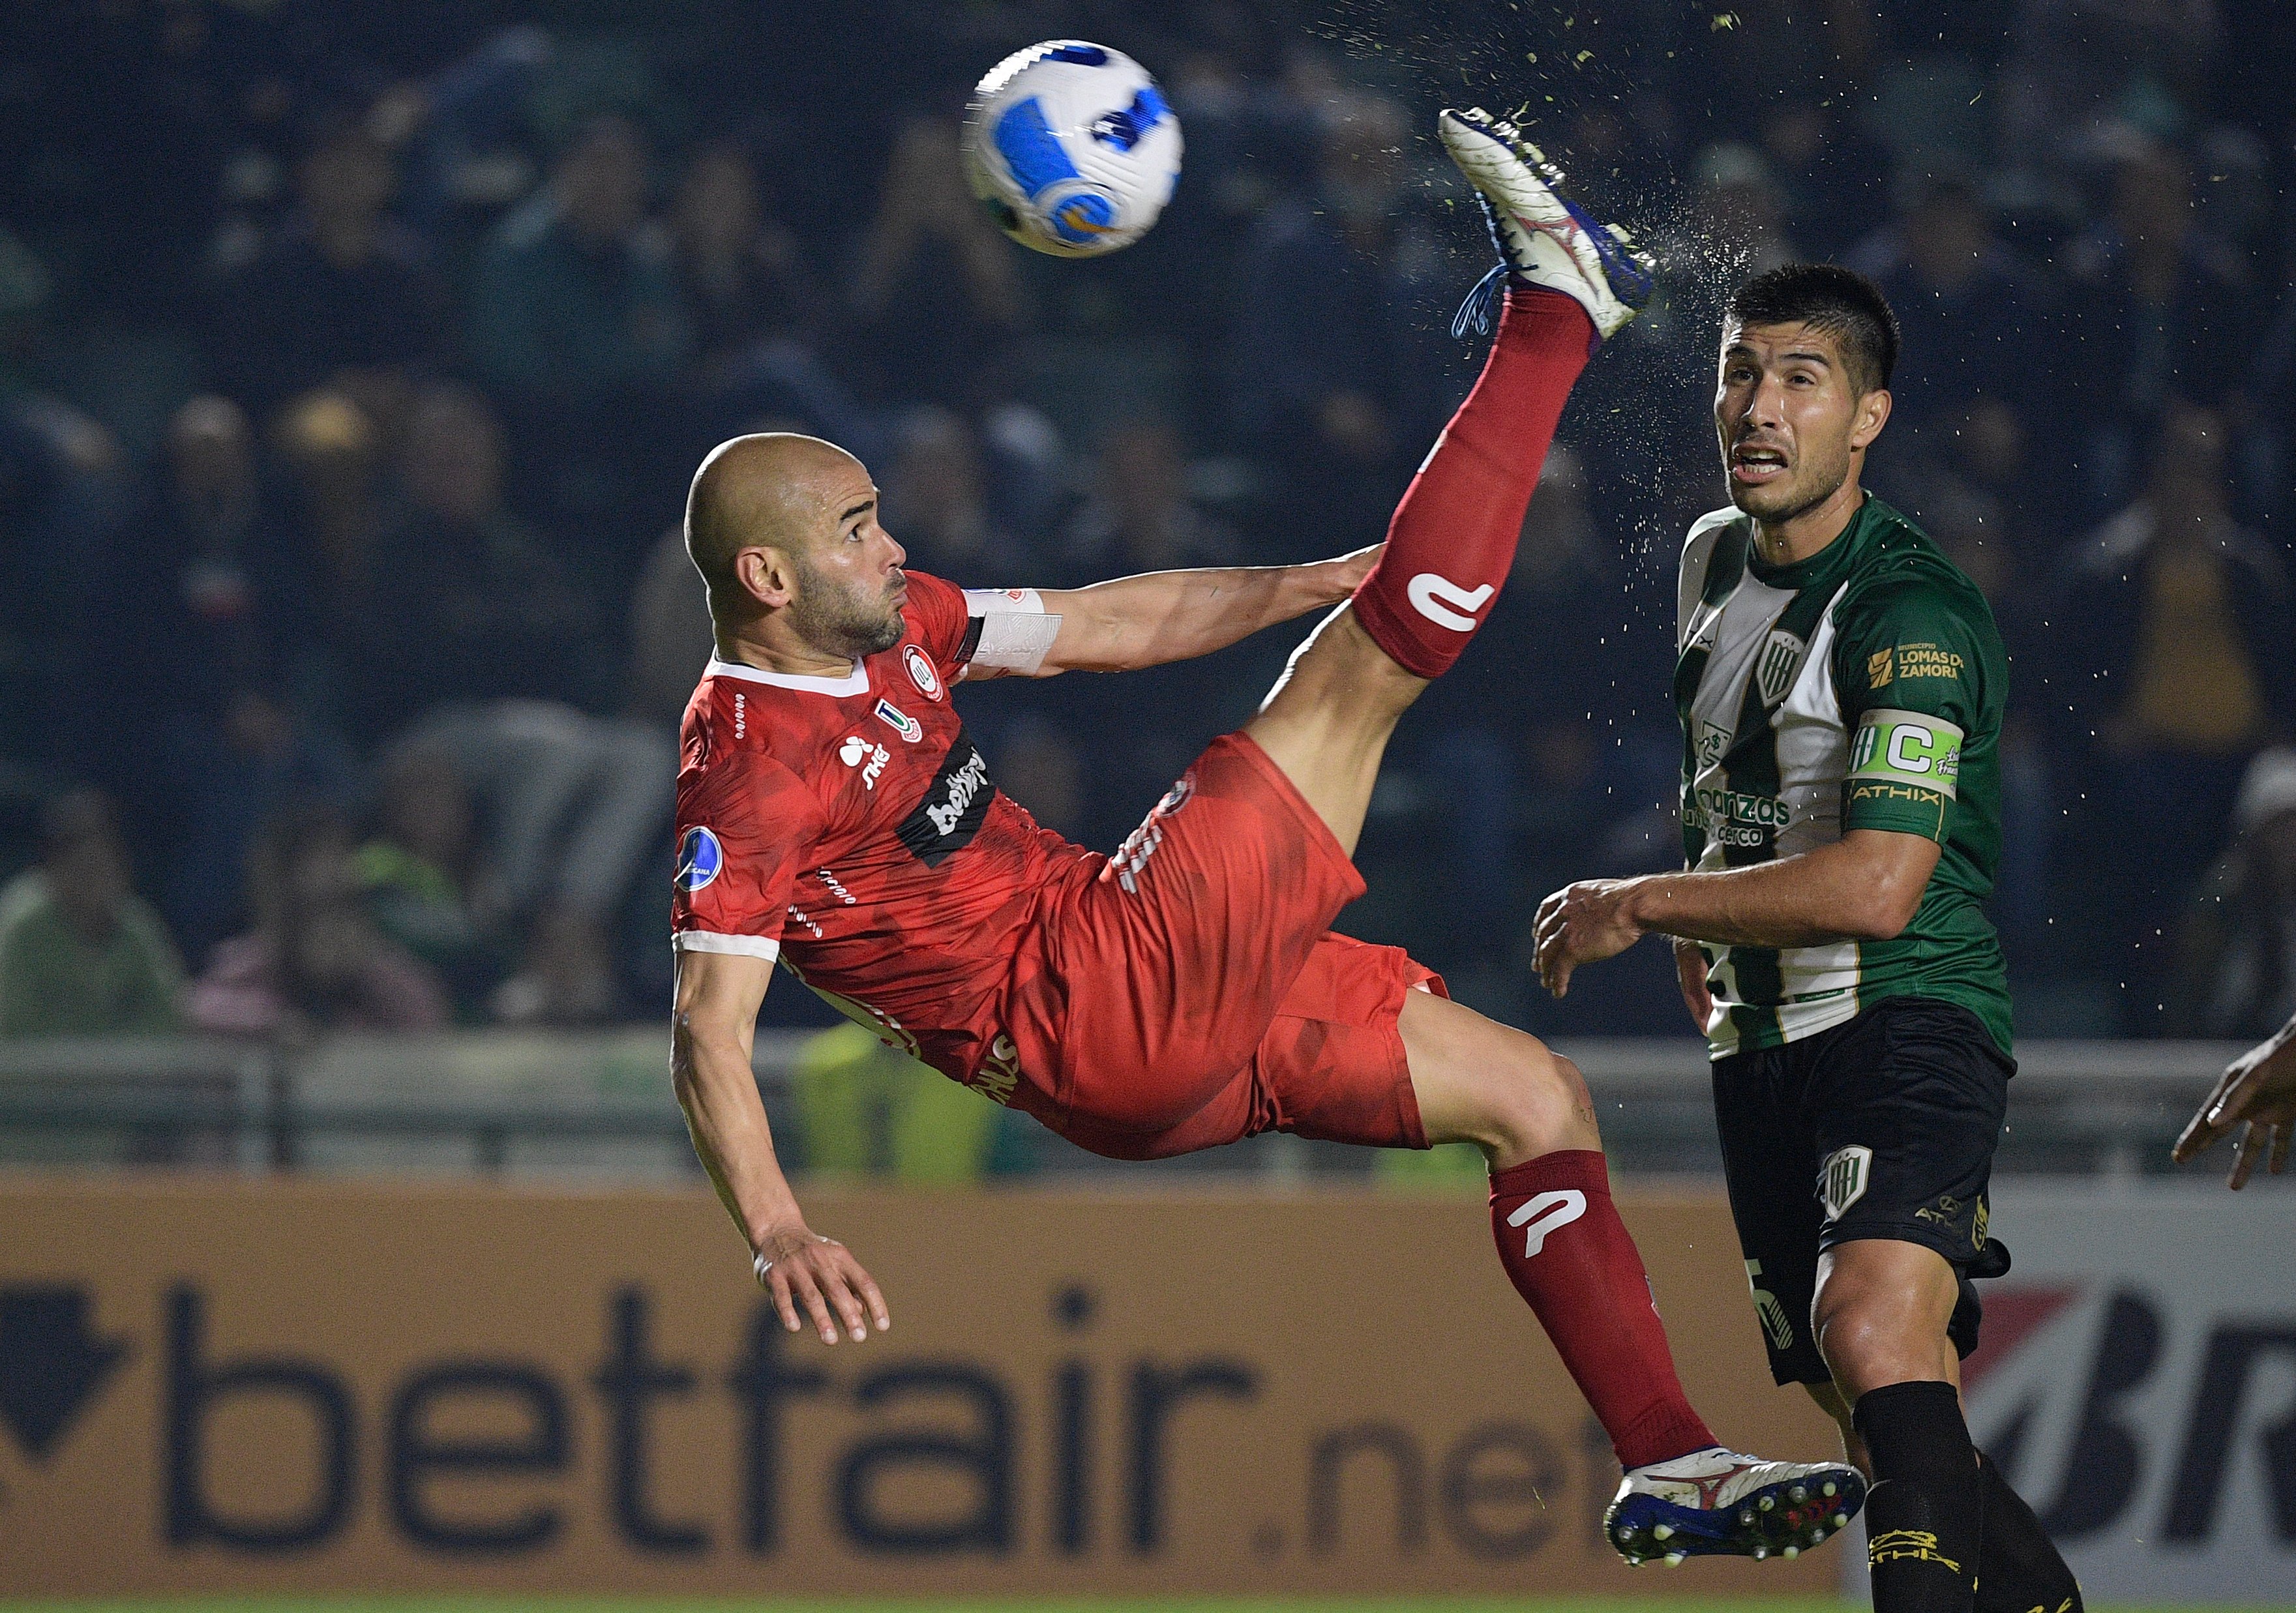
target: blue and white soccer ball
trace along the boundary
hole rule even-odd
[[[968,109],[963,137],[969,184],[1002,230],[1022,245],[1051,255],[1074,258],[1103,255],[1134,242],[1151,227],[1173,192],[1184,147],[1177,119],[1152,77],[1134,60],[1115,50],[1079,41],[1058,40],[1035,45],[1004,59],[979,82]]]

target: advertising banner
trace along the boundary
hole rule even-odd
[[[1972,1432],[2033,1506],[2065,1552],[2091,1601],[2296,1603],[2296,1195],[2264,1183],[2239,1195],[2196,1183],[2169,1187],[2004,1185],[1995,1192],[1991,1224],[2013,1250],[2012,1273],[1985,1288],[1984,1347],[1964,1365],[1964,1391]]]
[[[707,1192],[602,1193],[286,1182],[119,1184],[15,1177],[0,1196],[0,1595],[432,1590],[742,1593],[1823,1593],[1838,1573],[1835,1546],[1792,1561],[1627,1570],[1596,1532],[1618,1468],[1550,1347],[1497,1269],[1480,1201],[1347,1194],[814,1192],[812,1224],[848,1242],[886,1290],[895,1326],[859,1347],[784,1334],[751,1284],[741,1247]],[[1831,1425],[1767,1380],[1728,1218],[1718,1195],[1630,1208],[1692,1395],[1725,1439],[1773,1454],[1832,1451]],[[2226,1488],[2225,1515],[2257,1511],[2252,1473]],[[2051,1429],[2034,1424],[2030,1461],[2056,1460]]]

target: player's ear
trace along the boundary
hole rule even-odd
[[[780,550],[764,545],[742,549],[734,556],[734,569],[743,591],[762,606],[775,610],[789,604],[794,596],[794,571],[786,556]]]
[[[1877,389],[1861,395],[1855,405],[1850,446],[1853,450],[1861,450],[1868,446],[1879,436],[1890,414],[1893,401],[1891,393],[1885,389]]]

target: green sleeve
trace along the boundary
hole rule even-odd
[[[1891,581],[1846,604],[1841,615],[1832,670],[1850,748],[1842,802],[1843,830],[1869,829],[1915,833],[1942,843],[1965,749],[1998,721],[1997,711],[1988,718],[1988,692],[1999,671],[1997,642],[1982,597],[1932,578]]]

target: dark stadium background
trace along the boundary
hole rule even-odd
[[[1878,278],[1905,324],[1894,415],[1869,476],[1984,586],[2013,656],[1997,919],[2031,1055],[2004,1160],[2020,1169],[2158,1173],[2193,1079],[2296,1011],[2296,10],[2281,0],[1528,0],[1497,4],[653,0],[20,0],[0,16],[0,1159],[63,1167],[72,1191],[138,1165],[499,1172],[537,1134],[595,1179],[631,1174],[595,1141],[643,1135],[656,1176],[690,1171],[650,1033],[668,999],[669,794],[677,719],[709,645],[700,592],[674,533],[692,467],[723,436],[770,424],[832,437],[871,463],[911,564],[971,585],[1067,585],[1143,569],[1315,558],[1369,544],[1480,357],[1448,327],[1490,250],[1431,128],[1447,102],[1517,113],[1603,215],[1632,223],[1665,264],[1660,301],[1590,367],[1546,470],[1514,577],[1478,644],[1404,722],[1361,846],[1370,890],[1343,927],[1412,947],[1473,1005],[1579,1048],[1604,1105],[1628,1165],[1699,1173],[1712,1154],[1667,953],[1646,944],[1550,1001],[1529,968],[1529,915],[1562,882],[1674,864],[1673,554],[1691,519],[1723,501],[1709,414],[1715,309],[1738,275],[1795,258],[1838,259]],[[1103,262],[1054,262],[1004,242],[964,196],[955,124],[972,79],[1012,48],[1059,36],[1118,45],[1160,74],[1187,139],[1176,200],[1144,242]],[[1193,666],[974,691],[965,710],[1000,786],[1055,829],[1111,850],[1206,741],[1250,712],[1297,636],[1283,630]],[[769,1040],[796,1159],[921,1182],[1078,1167],[1079,1158],[839,1036]],[[512,1030],[563,1034],[533,1068],[596,1072],[580,1107],[459,1080]],[[1242,1156],[1282,1184],[1369,1166],[1265,1148]],[[836,1019],[789,982],[768,995],[766,1025],[813,1035]]]

